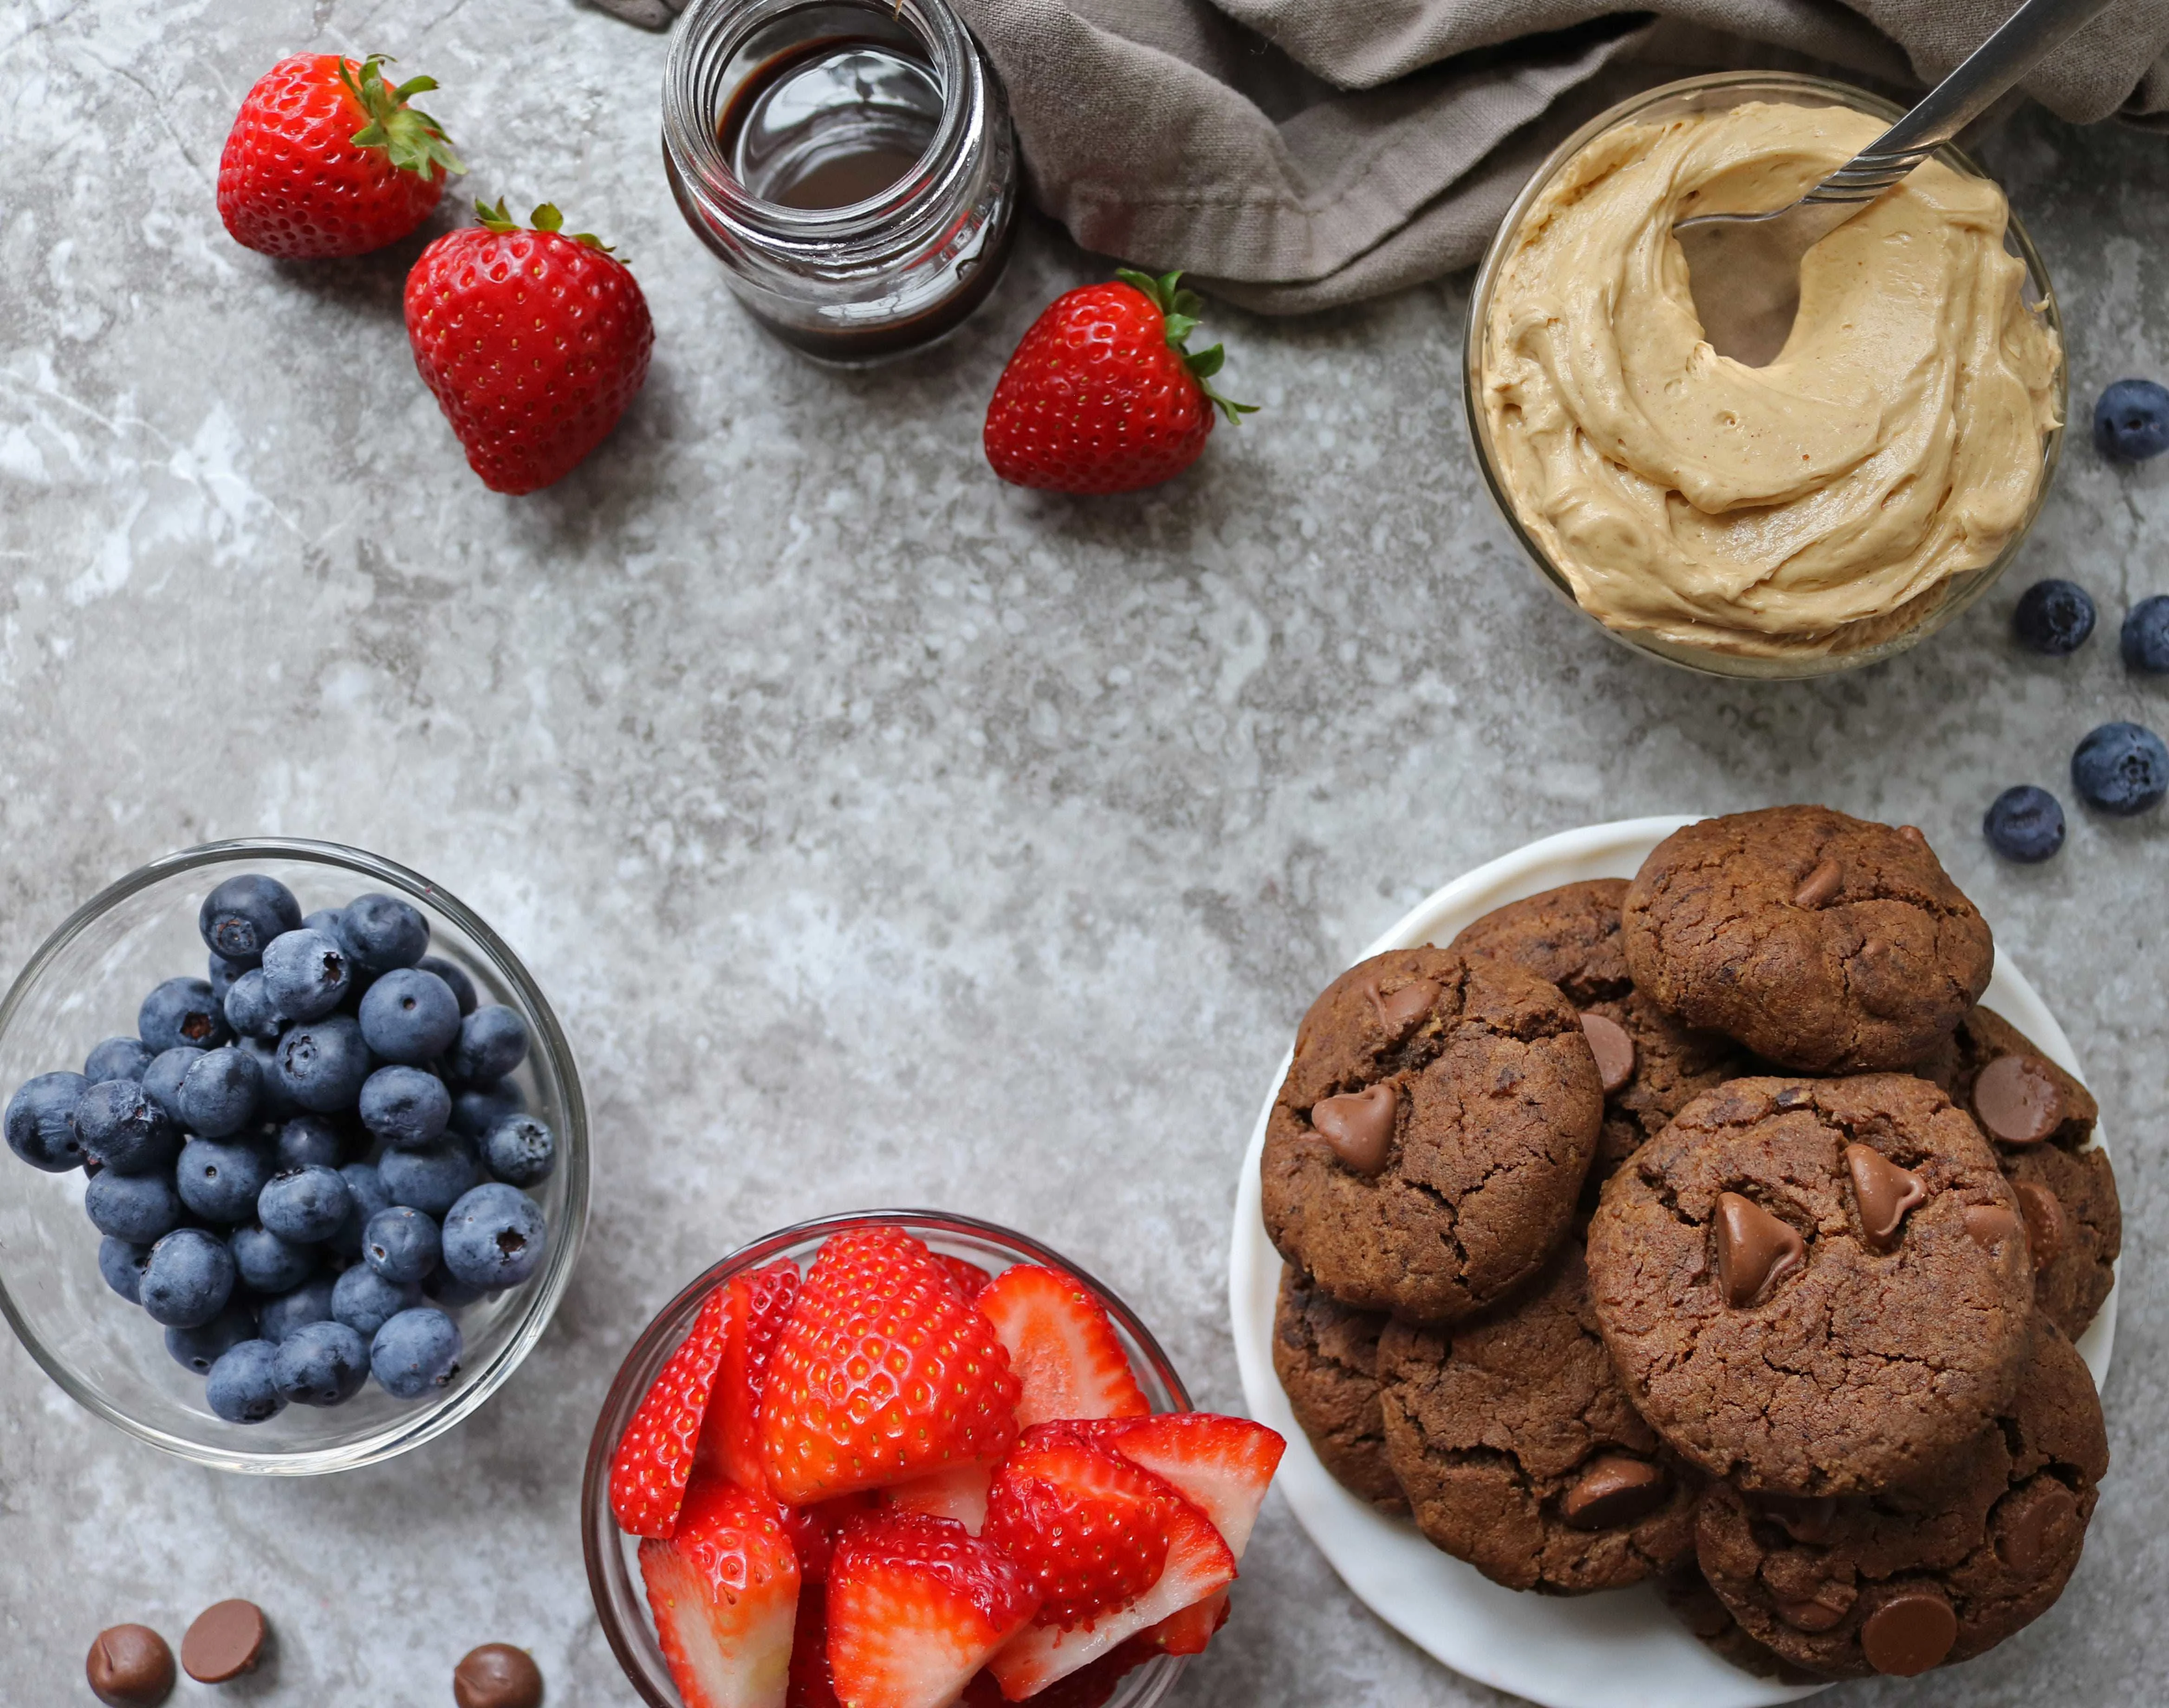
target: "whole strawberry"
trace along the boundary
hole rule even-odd
[[[231,235],[241,244],[268,255],[289,259],[356,255],[379,248],[409,234],[429,215],[442,197],[447,174],[466,171],[435,120],[406,104],[412,96],[438,87],[424,76],[390,88],[381,76],[382,55],[356,61],[337,55],[303,55],[284,60],[255,83],[245,97],[221,157],[217,194],[220,214]]]
[[[477,205],[482,224],[440,236],[420,256],[406,281],[405,318],[418,367],[486,487],[507,495],[529,493],[564,477],[609,434],[643,383],[651,355],[653,327],[644,298],[630,270],[591,234],[563,235],[559,211],[546,203],[533,210],[533,229],[520,228],[499,205]]]
[[[1079,287],[1057,299],[1029,329],[1000,376],[983,428],[987,456],[998,476],[1018,485],[1077,494],[1104,494],[1135,490],[1164,482],[1188,468],[1202,455],[1218,407],[1233,423],[1255,407],[1223,398],[1207,385],[1225,359],[1220,345],[1191,354],[1185,346],[1201,306],[1195,294],[1179,288],[1180,272],[1160,278],[1123,269],[1115,282]]]

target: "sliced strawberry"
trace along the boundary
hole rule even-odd
[[[804,1507],[777,1506],[780,1521],[799,1562],[802,1583],[824,1583],[837,1537],[850,1519],[877,1508],[877,1497],[867,1493],[858,1493]]]
[[[1089,1433],[1100,1446],[1110,1448],[1170,1483],[1210,1518],[1239,1562],[1242,1557],[1262,1503],[1285,1450],[1285,1439],[1274,1430],[1247,1419],[1202,1413],[1175,1413],[1101,1425]]]
[[[800,1583],[797,1565],[770,1503],[722,1480],[701,1477],[686,1491],[674,1537],[643,1540],[638,1560],[663,1652],[686,1708],[784,1708]]]
[[[1235,1563],[1230,1551],[1202,1512],[1176,1495],[1170,1501],[1170,1535],[1165,1567],[1152,1586],[1130,1604],[1100,1617],[1087,1627],[1068,1631],[1035,1623],[1014,1637],[988,1664],[1009,1701],[1021,1701],[1089,1665],[1132,1637],[1223,1589],[1235,1576]]]
[[[701,1435],[698,1456],[701,1466],[754,1493],[765,1489],[767,1481],[759,1448],[759,1398],[775,1342],[802,1280],[796,1263],[785,1258],[734,1278],[723,1288],[726,1339],[706,1420]]]
[[[786,1708],[842,1708],[834,1692],[827,1653],[826,1595],[824,1584],[802,1580],[791,1658]]]
[[[884,1489],[880,1495],[884,1505],[957,1520],[975,1536],[983,1534],[994,1471],[984,1464],[971,1464],[942,1471]]]
[[[850,1708],[946,1708],[990,1657],[1030,1621],[1037,1601],[1023,1572],[993,1546],[971,1536],[956,1522],[908,1513],[886,1513],[853,1522],[839,1542],[827,1586],[828,1657],[837,1697]]]
[[[984,1535],[1026,1571],[1041,1598],[1036,1623],[1072,1630],[1135,1600],[1158,1580],[1166,1565],[1177,1498],[1164,1482],[1116,1455],[1104,1451],[1064,1423],[1038,1425],[1026,1431],[994,1479]]]
[[[978,1298],[978,1309],[992,1322],[1022,1389],[1016,1409],[1021,1427],[1058,1420],[1143,1417],[1151,1411],[1112,1326],[1091,1292],[1074,1278],[1039,1265],[1017,1265],[1002,1273]]]
[[[1159,1652],[1140,1637],[1133,1637],[1087,1666],[1062,1679],[1031,1699],[1032,1708],[1105,1708],[1129,1673]],[[1008,1708],[999,1684],[990,1672],[977,1673],[960,1700],[962,1708]]]
[[[994,1279],[987,1270],[968,1259],[951,1254],[937,1253],[931,1254],[967,1302],[976,1302]]]
[[[690,1333],[663,1367],[621,1438],[612,1458],[610,1494],[612,1512],[620,1528],[630,1535],[666,1540],[674,1534],[679,1508],[692,1470],[716,1373],[724,1349],[724,1290],[717,1289],[703,1301]]]
[[[1214,1635],[1226,1624],[1231,1611],[1228,1590],[1223,1588],[1207,1598],[1175,1613],[1131,1640],[1132,1644],[1143,1644],[1152,1651],[1180,1657],[1202,1653]]]
[[[882,1227],[838,1233],[821,1248],[790,1310],[772,1353],[761,1398],[759,1426],[769,1487],[781,1499],[797,1505],[899,1482],[962,1464],[998,1461],[1015,1439],[1017,1384],[992,1325],[961,1297],[924,1244],[897,1229]]]

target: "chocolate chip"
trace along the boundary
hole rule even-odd
[[[1793,1084],[1786,1086],[1777,1093],[1773,1099],[1774,1106],[1780,1110],[1788,1110],[1809,1105],[1814,1102],[1814,1095],[1810,1088],[1805,1085]]]
[[[1328,1098],[1313,1107],[1311,1123],[1348,1168],[1364,1175],[1376,1175],[1383,1169],[1395,1130],[1398,1110],[1398,1093],[1391,1083],[1378,1083],[1362,1092]]]
[[[1898,834],[1900,838],[1919,847],[1925,848],[1928,845],[1924,833],[1917,826],[1908,824],[1899,827]]]
[[[1954,1643],[1958,1629],[1957,1618],[1948,1600],[1932,1591],[1905,1589],[1882,1603],[1868,1616],[1861,1629],[1861,1644],[1868,1663],[1882,1674],[1905,1677],[1915,1676],[1940,1664]]]
[[[1843,877],[1842,868],[1836,860],[1826,858],[1819,863],[1808,875],[1797,889],[1793,899],[1794,907],[1809,910],[1820,908],[1837,895],[1842,886]]]
[[[1978,1243],[1991,1251],[2021,1232],[2021,1223],[2017,1216],[2006,1207],[2000,1205],[1969,1205],[1964,1212],[1964,1221],[1966,1232]]]
[[[1828,1541],[1834,1530],[1839,1506],[1836,1497],[1791,1497],[1777,1494],[1761,1494],[1753,1498],[1757,1512],[1780,1525],[1793,1540],[1819,1546]]]
[[[264,1615],[255,1604],[244,1599],[230,1599],[216,1604],[199,1615],[184,1635],[180,1656],[182,1666],[192,1679],[206,1684],[225,1683],[253,1669],[258,1663],[268,1633]]]
[[[1717,1263],[1719,1286],[1727,1303],[1738,1309],[1756,1303],[1777,1281],[1805,1263],[1804,1242],[1797,1230],[1738,1193],[1721,1193],[1717,1204]]]
[[[2076,1519],[2076,1502],[2070,1490],[2053,1479],[2044,1477],[2038,1493],[2033,1493],[2018,1505],[2013,1516],[2004,1526],[1996,1545],[2000,1556],[2016,1571],[2030,1575],[2052,1555],[2055,1535],[2068,1530]]]
[[[2038,1270],[2046,1268],[2064,1248],[2065,1239],[2065,1219],[2060,1202],[2048,1189],[2034,1182],[2019,1183],[2016,1189],[2033,1266]]]
[[[1595,1014],[1583,1014],[1580,1018],[1581,1026],[1596,1060],[1605,1094],[1611,1095],[1623,1088],[1633,1077],[1637,1060],[1635,1043],[1630,1035],[1615,1021]]]
[[[177,1680],[174,1657],[164,1639],[147,1626],[125,1623],[101,1632],[92,1646],[86,1661],[86,1677],[93,1694],[109,1708],[156,1708],[168,1698]]]
[[[1670,1479],[1663,1466],[1623,1454],[1605,1454],[1593,1460],[1561,1498],[1559,1511],[1564,1522],[1578,1529],[1594,1530],[1628,1524],[1655,1509],[1666,1497]]]
[[[457,1708],[538,1708],[544,1697],[543,1676],[528,1652],[505,1644],[490,1643],[475,1648],[461,1661],[454,1673],[453,1690]]]
[[[1871,1147],[1855,1142],[1846,1147],[1844,1158],[1851,1179],[1863,1234],[1869,1244],[1881,1252],[1894,1248],[1902,1238],[1902,1226],[1905,1214],[1925,1200],[1927,1189],[1920,1177],[1895,1163]]]
[[[2065,1119],[2062,1096],[2053,1072],[2040,1058],[2022,1054],[1999,1057],[1985,1067],[1975,1079],[1972,1099],[1975,1115],[1990,1137],[2009,1145],[2032,1145],[2049,1138]]]
[[[1431,1009],[1442,993],[1442,986],[1436,981],[1420,978],[1391,992],[1383,992],[1374,982],[1370,987],[1370,994],[1383,1029],[1396,1041],[1405,1036]]]
[[[1774,1608],[1781,1620],[1793,1628],[1811,1634],[1828,1631],[1841,1621],[1857,1596],[1858,1591],[1852,1585],[1827,1581],[1818,1584],[1813,1595],[1804,1598],[1774,1598]]]

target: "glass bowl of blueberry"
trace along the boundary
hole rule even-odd
[[[553,1013],[518,956],[467,907],[418,874],[365,852],[322,843],[256,838],[171,854],[121,880],[77,910],[44,942],[0,1003],[0,1070],[8,1189],[0,1194],[0,1310],[47,1374],[88,1409],[160,1449],[221,1470],[317,1475],[381,1461],[442,1434],[480,1407],[520,1363],[553,1314],[577,1259],[589,1203],[586,1115],[572,1054]]]

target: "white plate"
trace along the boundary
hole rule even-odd
[[[1340,1487],[1321,1466],[1296,1423],[1271,1367],[1271,1331],[1281,1263],[1261,1225],[1260,1173],[1267,1119],[1288,1063],[1284,1058],[1266,1091],[1239,1183],[1231,1248],[1230,1303],[1239,1370],[1251,1415],[1284,1434],[1290,1444],[1276,1481],[1300,1522],[1356,1597],[1412,1641],[1465,1676],[1552,1708],[1747,1708],[1793,1700],[1825,1687],[1776,1685],[1731,1668],[1692,1636],[1662,1606],[1650,1585],[1569,1599],[1510,1591],[1428,1545],[1409,1523],[1385,1517]],[[1633,876],[1655,843],[1692,818],[1658,817],[1599,825],[1548,838],[1484,865],[1431,896],[1363,953],[1445,941],[1493,907],[1570,881]],[[2001,952],[1985,1000],[2068,1071],[2084,1078],[2065,1033],[2025,979]],[[2099,1387],[2109,1367],[2118,1301],[2113,1290],[2079,1346]]]

